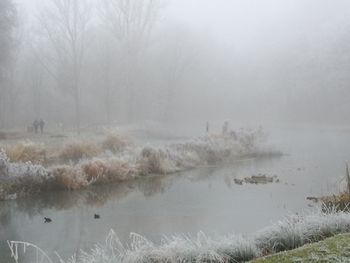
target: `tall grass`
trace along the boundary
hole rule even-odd
[[[31,193],[39,191],[46,187],[51,177],[47,169],[40,165],[35,165],[30,162],[22,163],[14,163],[10,162],[10,161],[5,153],[0,151],[0,200],[12,199],[18,197],[16,196],[26,193]]]
[[[102,149],[105,150],[111,151],[113,153],[118,153],[123,151],[129,145],[129,141],[127,139],[115,134],[109,134],[101,143]]]
[[[78,258],[72,258],[65,263],[104,263],[109,262],[122,263],[126,262],[130,263],[143,262],[147,263],[166,262],[217,262],[221,263],[234,262],[245,262],[263,255],[296,248],[308,243],[319,241],[331,236],[342,233],[346,233],[350,231],[350,214],[343,212],[336,212],[324,213],[321,211],[310,211],[301,215],[291,215],[271,226],[249,236],[231,235],[210,237],[201,232],[196,236],[180,235],[163,238],[160,243],[156,244],[139,235],[135,234],[130,234],[130,242],[125,244],[120,241],[114,231],[111,231],[107,237],[105,243],[97,245],[89,251],[85,252]],[[13,240],[10,244],[17,244]]]
[[[161,147],[145,146],[146,147],[129,146],[126,141],[115,136],[110,136],[100,144],[92,142],[76,142],[65,145],[59,152],[58,156],[65,164],[58,164],[45,168],[39,165],[35,165],[31,162],[12,162],[4,152],[0,158],[0,199],[4,199],[6,195],[18,194],[23,195],[54,189],[73,190],[83,189],[91,185],[129,180],[142,176],[153,174],[160,175],[173,173],[207,165],[215,165],[225,162],[231,162],[254,152],[261,153],[257,144],[254,149],[240,144],[240,139],[243,135],[237,136],[210,135],[191,140],[186,142],[173,144]],[[256,133],[244,135],[253,138]],[[107,148],[110,153],[102,154]],[[1,162],[5,164],[5,168],[1,168]],[[1,177],[8,179],[1,181]],[[265,154],[257,154],[261,157]],[[39,172],[44,176],[38,176]]]
[[[61,150],[59,154],[59,158],[63,161],[67,162],[72,161],[76,163],[82,159],[87,158],[92,158],[102,153],[102,149],[97,145],[95,143],[83,142],[73,142],[65,145]]]
[[[17,144],[12,147],[7,147],[5,150],[6,153],[11,162],[31,162],[37,164],[41,164],[45,163],[47,158],[46,154],[46,150],[44,149],[43,145],[36,144],[30,141],[24,141]]]

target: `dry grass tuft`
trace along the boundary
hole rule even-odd
[[[154,149],[150,147],[146,147],[142,150],[141,155],[141,157],[139,161],[139,169],[141,173],[141,174],[145,175],[150,174],[164,174],[168,173],[167,169],[165,164],[167,159],[166,153],[159,149]]]
[[[77,190],[85,188],[89,185],[89,183],[84,175],[81,170],[68,166],[64,166],[53,169],[52,173],[55,179],[57,188],[59,189],[68,190]]]
[[[70,161],[77,162],[82,159],[85,158],[91,158],[96,156],[100,154],[101,153],[101,149],[96,145],[91,143],[85,142],[74,142],[64,146],[64,148],[60,151],[59,156],[59,158],[63,161]]]
[[[45,163],[47,158],[46,154],[46,150],[41,146],[37,145],[32,142],[28,141],[24,142],[22,142],[11,147],[9,147],[5,150],[6,154],[12,163],[13,162],[17,162],[15,163],[22,162],[31,162],[35,164],[43,164]]]
[[[97,180],[97,179],[105,174],[106,174],[108,168],[104,162],[100,160],[95,160],[97,161],[92,161],[82,166],[83,170],[87,177],[88,182],[89,181],[93,180]]]
[[[112,135],[109,135],[107,138],[102,141],[102,145],[101,145],[103,150],[108,150],[114,153],[122,152],[128,145],[129,144],[127,140],[118,135],[114,135],[116,134]]]
[[[319,198],[319,199],[322,203],[322,210],[326,212],[326,211],[330,211],[334,209],[337,211],[339,211],[350,212],[350,194],[346,192],[343,192],[338,195],[328,196],[327,196]]]
[[[97,160],[90,161],[82,165],[82,169],[86,177],[89,182],[100,183],[105,183],[119,181],[123,181],[132,179],[137,174],[137,170],[129,164],[116,159],[112,160],[107,161]]]

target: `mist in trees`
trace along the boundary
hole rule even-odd
[[[2,0],[0,3],[0,127],[4,127],[10,123],[9,118],[6,116],[9,114],[13,114],[13,104],[11,103],[15,98],[14,90],[15,88],[13,81],[14,76],[15,72],[13,67],[15,62],[14,54],[16,51],[15,34],[15,30],[17,22],[17,14],[15,6],[11,0]]]
[[[230,119],[255,122],[276,121],[342,123],[350,110],[348,103],[348,75],[350,50],[347,46],[350,27],[348,16],[350,12],[350,3],[340,0],[329,6],[329,1],[296,1],[286,6],[274,0],[248,5],[242,0],[232,1],[221,1],[107,0],[50,0],[44,1],[0,0],[0,129],[24,129],[36,119],[43,118],[52,130],[60,126],[79,132],[92,126],[127,124],[149,120],[165,123],[192,121],[205,122],[212,119]]]

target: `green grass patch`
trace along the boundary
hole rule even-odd
[[[332,237],[320,242],[306,245],[300,248],[294,250],[283,252],[270,256],[251,261],[253,263],[277,263],[284,262],[297,263],[320,262],[350,262],[350,234],[343,234]]]

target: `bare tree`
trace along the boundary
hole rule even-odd
[[[43,26],[46,38],[51,45],[53,51],[51,55],[46,56],[45,60],[41,60],[46,69],[57,81],[59,85],[68,90],[74,100],[75,108],[75,116],[77,132],[80,134],[81,126],[81,87],[80,83],[83,64],[84,55],[86,47],[86,40],[88,27],[91,16],[90,9],[88,5],[88,1],[82,0],[50,0],[51,6],[45,9],[40,18],[41,24]]]
[[[103,89],[102,96],[102,101],[106,119],[108,125],[112,120],[112,100],[116,90],[112,90],[113,74],[113,70],[115,70],[115,55],[114,53],[115,49],[113,48],[114,40],[107,34],[103,33],[98,35],[97,52],[97,59],[98,73],[99,71],[101,85],[99,86]]]
[[[35,118],[43,117],[42,116],[42,102],[43,86],[44,80],[45,70],[38,58],[36,54],[33,51],[26,60],[26,81],[31,95],[33,106],[33,110]]]
[[[2,0],[0,3],[0,125],[3,126],[8,109],[7,109],[10,104],[5,102],[11,101],[13,92],[12,93],[11,79],[13,71],[11,66],[13,55],[15,39],[14,38],[14,32],[16,27],[17,19],[17,12],[13,3],[12,0]]]
[[[156,23],[162,4],[162,0],[104,0],[104,7],[101,11],[103,19],[115,38],[119,43],[121,48],[121,52],[124,56],[123,63],[124,67],[123,78],[124,86],[128,93],[128,112],[127,116],[128,120],[133,120],[134,110],[134,104],[136,95],[135,82],[140,55],[149,42],[152,31]]]
[[[184,78],[191,65],[192,67],[196,56],[197,56],[197,52],[194,45],[193,46],[192,40],[189,36],[188,32],[176,28],[175,30],[173,29],[167,39],[167,42],[164,49],[161,53],[161,58],[162,62],[160,64],[162,67],[162,75],[164,79],[164,96],[163,103],[165,107],[161,112],[163,120],[172,120],[173,116],[173,112],[176,107],[175,102],[177,97],[180,93],[180,85]]]

